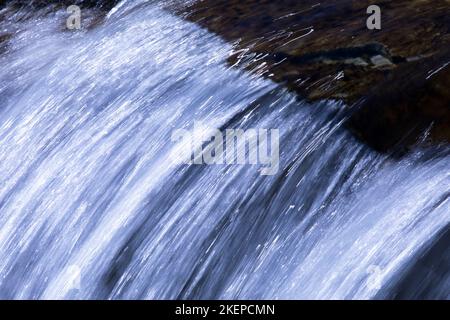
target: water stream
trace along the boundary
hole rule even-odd
[[[229,66],[226,61],[233,47],[212,34],[167,12],[156,3],[136,7],[137,2],[126,2],[111,13],[104,23],[88,31],[72,32],[62,31],[63,11],[18,21],[13,15],[2,27],[15,32],[0,60],[0,298],[29,298],[186,299],[333,298],[360,299],[389,296],[423,251],[448,228],[450,220],[450,165],[448,148],[421,149],[401,160],[378,154],[357,141],[343,128],[345,109],[341,103],[330,101],[308,104],[272,82]],[[186,165],[174,163],[171,158],[175,149],[185,147],[170,140],[174,129],[192,127],[197,120],[213,128],[263,128],[280,130],[280,168],[274,176],[262,176],[258,165]],[[442,285],[427,293],[430,297],[449,298],[449,285]],[[447,271],[438,281],[449,284]]]

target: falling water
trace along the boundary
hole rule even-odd
[[[389,297],[400,287],[405,274],[412,274],[416,262],[448,229],[450,218],[449,202],[450,168],[448,148],[422,149],[401,160],[377,154],[355,140],[342,126],[345,119],[344,106],[337,102],[305,103],[268,80],[228,67],[226,60],[233,48],[205,30],[172,15],[154,3],[140,6],[136,0],[132,5],[127,2],[110,13],[103,24],[80,32],[63,31],[64,12],[57,12],[19,21],[13,16],[3,24],[4,30],[14,32],[0,61],[0,298],[105,298],[110,299],[239,298],[337,298],[356,299]],[[280,130],[280,169],[275,176],[262,176],[257,165],[179,165],[170,160],[175,148],[184,148],[170,140],[176,128],[191,128],[195,120],[214,128],[263,128]],[[446,272],[427,296],[449,298],[450,282]]]

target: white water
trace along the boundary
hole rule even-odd
[[[354,140],[341,126],[343,120],[342,105],[332,102],[307,105],[270,82],[229,67],[225,60],[233,48],[205,31],[170,14],[153,4],[134,9],[126,3],[111,14],[105,23],[91,30],[77,33],[61,32],[64,15],[59,13],[21,22],[4,23],[5,28],[18,31],[10,41],[7,52],[0,55],[0,292],[1,298],[289,298],[373,298],[397,278],[424,245],[450,223],[449,199],[450,167],[448,150],[427,150],[415,153],[400,161],[376,154]],[[170,156],[176,146],[170,139],[173,129],[192,127],[194,121],[201,121],[211,127],[278,128],[281,133],[281,158],[279,174],[261,177],[258,166],[180,166],[172,163]]]

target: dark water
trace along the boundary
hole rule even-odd
[[[3,23],[3,30],[15,32],[0,60],[0,298],[210,298],[339,298],[355,299],[378,298],[450,298],[448,228],[450,220],[450,165],[448,148],[420,150],[402,160],[393,160],[373,152],[354,140],[341,126],[345,119],[344,106],[336,102],[304,103],[271,82],[229,67],[225,61],[233,48],[207,32],[168,13],[153,3],[133,9],[139,2],[130,0],[114,10],[104,24],[89,31],[61,32],[64,11],[18,22],[17,17]],[[263,128],[280,130],[280,169],[275,176],[262,176],[258,165],[177,165],[171,155],[187,146],[170,142],[173,129],[193,127],[194,121],[200,121],[210,128]]]

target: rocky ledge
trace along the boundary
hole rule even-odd
[[[236,54],[229,58],[230,63],[264,75],[284,85],[308,100],[333,99],[344,100],[352,111],[348,126],[358,137],[379,151],[387,152],[398,146],[408,149],[420,139],[429,143],[450,143],[450,65],[450,0],[419,0],[375,1],[381,9],[381,30],[369,30],[366,25],[368,7],[374,1],[329,0],[325,2],[306,0],[199,0],[177,12],[185,18],[202,26],[235,44]]]

